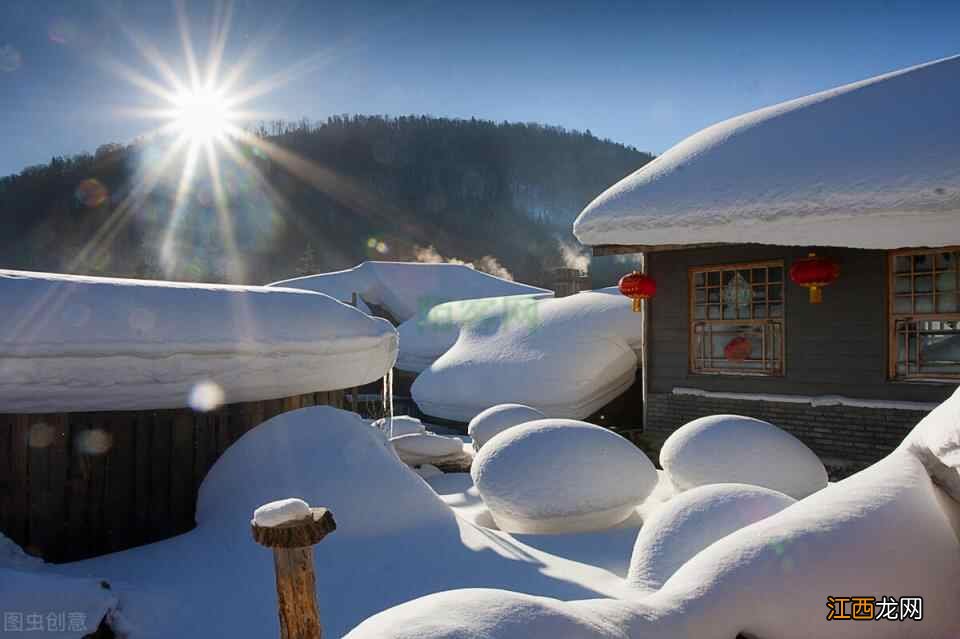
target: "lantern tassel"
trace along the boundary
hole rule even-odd
[[[812,304],[818,304],[822,303],[822,288],[818,286],[814,285],[809,287],[809,302]]]
[[[641,307],[642,299],[637,297],[632,298],[632,308],[633,312],[641,312]]]

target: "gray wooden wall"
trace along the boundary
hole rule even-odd
[[[688,347],[689,313],[688,268],[693,267],[782,259],[787,270],[794,261],[807,255],[812,247],[782,247],[759,245],[733,245],[728,246],[650,253],[648,257],[649,273],[657,280],[657,295],[649,304],[651,320],[648,364],[650,393],[670,393],[674,387],[693,387],[712,391],[814,395],[835,394],[855,398],[929,402],[945,400],[957,385],[895,382],[887,380],[888,335],[887,330],[887,251],[828,248],[816,248],[817,255],[831,256],[841,264],[840,279],[824,289],[823,304],[809,304],[807,290],[788,281],[785,286],[785,375],[781,377],[755,377],[696,374],[689,373]]]

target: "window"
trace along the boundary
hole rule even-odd
[[[894,251],[890,257],[890,375],[893,379],[954,380],[960,378],[960,285],[960,247],[931,250]]]
[[[782,261],[765,262],[696,268],[690,269],[690,369],[694,373],[753,375],[782,375],[784,364],[784,270]]]

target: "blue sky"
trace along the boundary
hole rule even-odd
[[[580,129],[658,153],[704,126],[748,110],[895,69],[960,52],[960,3],[834,2],[761,3],[715,2],[702,3],[458,1],[235,1],[225,59],[227,67],[258,47],[241,87],[277,77],[279,85],[247,106],[272,117],[321,119],[336,113],[422,114],[541,122]],[[17,172],[26,165],[47,162],[54,155],[91,151],[104,142],[125,142],[159,123],[131,115],[131,109],[163,106],[158,99],[132,84],[114,68],[118,62],[155,81],[161,76],[137,51],[124,31],[154,45],[178,75],[187,76],[174,5],[166,0],[139,2],[132,0],[2,0],[0,10],[0,175]],[[204,59],[214,2],[186,3],[186,13],[200,58]]]

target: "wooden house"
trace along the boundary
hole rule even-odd
[[[825,460],[859,467],[887,454],[931,407],[949,396],[960,380],[960,82],[960,56],[884,75],[735,117],[694,134],[596,198],[575,221],[574,234],[597,255],[640,253],[645,274],[656,282],[656,294],[645,302],[644,430],[663,437],[693,418],[719,412],[763,418],[796,434]]]

